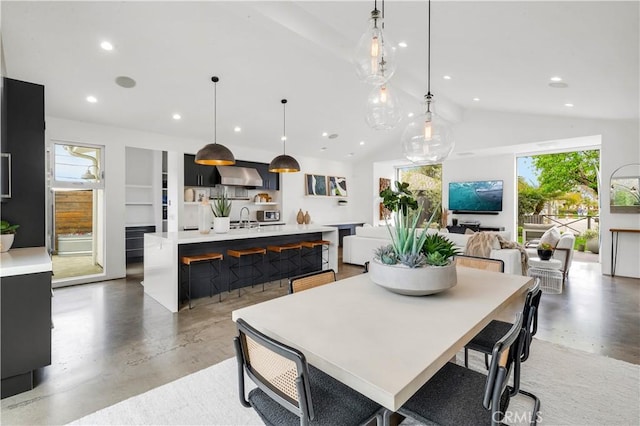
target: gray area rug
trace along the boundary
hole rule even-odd
[[[571,349],[535,339],[533,343],[531,356],[522,369],[522,388],[536,394],[542,401],[539,425],[640,425],[640,366]],[[254,425],[262,423],[253,410],[241,407],[238,397],[236,360],[229,359],[218,364],[103,409],[75,421],[73,425],[189,425],[193,424],[226,425]],[[511,418],[510,424],[528,424],[531,404],[529,399],[519,396],[510,404]],[[483,357],[471,352],[470,360],[472,368],[484,371]],[[458,363],[462,364],[462,356],[458,353]],[[413,424],[408,418],[403,424]]]

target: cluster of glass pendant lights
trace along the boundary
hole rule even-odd
[[[236,162],[233,153],[225,146],[217,143],[217,84],[220,77],[214,76],[210,79],[214,84],[214,102],[213,106],[214,126],[214,139],[213,143],[208,144],[198,151],[195,158],[195,163],[199,164],[212,166],[225,165],[232,165]],[[300,171],[300,165],[294,158],[286,154],[286,99],[282,99],[281,103],[283,106],[283,134],[282,138],[283,144],[283,154],[275,157],[269,165],[269,171],[279,173],[296,172]]]
[[[396,93],[388,82],[396,70],[395,49],[385,36],[384,17],[384,0],[382,0],[382,12],[377,7],[377,0],[374,0],[374,9],[371,13],[368,27],[357,45],[354,60],[358,77],[363,81],[374,86],[367,99],[366,120],[369,126],[377,130],[389,130],[398,125],[403,117]],[[453,135],[449,124],[433,111],[433,97],[430,86],[430,66],[431,0],[428,0],[427,65],[427,93],[424,97],[425,101],[425,112],[416,118],[405,127],[401,138],[404,156],[411,161],[429,164],[441,163],[453,150]]]

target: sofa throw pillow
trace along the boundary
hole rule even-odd
[[[540,239],[539,244],[547,243],[548,244],[555,248],[561,236],[560,233],[557,228],[554,227],[546,231]]]

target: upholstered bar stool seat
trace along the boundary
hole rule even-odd
[[[300,254],[302,246],[301,243],[285,243],[287,244],[271,245],[266,248],[269,253],[269,264],[276,271],[272,276],[277,276],[280,282],[280,286],[282,286],[282,274],[286,272],[287,275],[297,275],[300,268]],[[286,271],[282,268],[286,265]],[[283,266],[283,261],[285,262]]]
[[[302,272],[312,272],[316,270],[314,257],[316,253],[317,248],[321,247],[321,258],[320,269],[327,269],[329,264],[329,247],[331,242],[327,240],[316,240],[314,241],[305,241],[301,242],[303,250],[301,255],[301,259],[306,266]]]
[[[180,259],[182,266],[188,268],[188,287],[186,292],[190,309],[192,309],[191,298],[191,265],[195,263],[204,262],[209,262],[211,268],[210,275],[210,297],[212,297],[214,288],[218,291],[219,297],[219,301],[221,301],[221,292],[214,280],[220,276],[220,266],[223,256],[221,253],[205,253],[203,254],[198,254],[183,256]]]
[[[255,284],[255,280],[259,278],[263,275],[259,267],[258,269],[258,264],[262,262],[266,253],[266,248],[254,247],[253,248],[239,249],[228,249],[227,254],[230,258],[236,260],[231,262],[229,269],[230,274],[229,279],[229,291],[232,291],[232,284],[239,281],[241,279],[240,274],[241,274],[240,269],[243,267],[250,267],[250,277],[253,287]],[[238,295],[240,298],[241,292],[240,285],[238,288]],[[243,266],[243,259],[247,259],[247,261]],[[233,281],[231,275],[233,274],[234,278]],[[263,284],[263,292],[264,290],[264,282]]]

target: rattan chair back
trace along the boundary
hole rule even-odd
[[[484,270],[496,272],[504,272],[504,264],[503,260],[495,259],[463,255],[456,255],[456,264],[460,266]]]
[[[306,290],[323,285],[331,283],[336,281],[335,273],[333,269],[329,269],[310,273],[290,278],[289,281],[289,293],[295,293]]]

